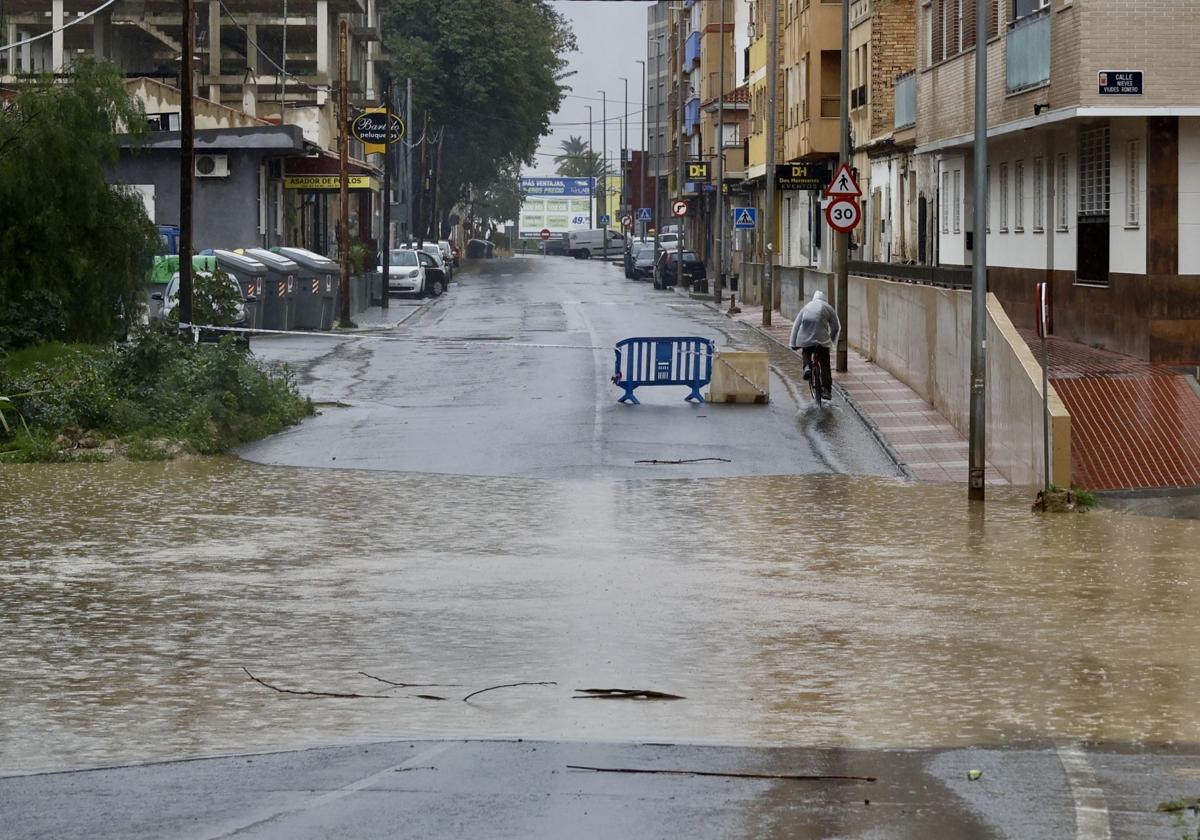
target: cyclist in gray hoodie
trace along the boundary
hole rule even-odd
[[[813,294],[813,299],[800,310],[792,326],[789,343],[792,349],[801,351],[804,364],[804,378],[807,382],[812,376],[812,360],[815,353],[823,371],[822,394],[824,400],[831,400],[832,372],[830,361],[830,352],[837,342],[841,327],[836,311],[825,299],[823,291],[818,291]]]

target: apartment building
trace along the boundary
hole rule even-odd
[[[892,262],[916,261],[919,255],[917,229],[917,181],[915,153],[916,93],[915,0],[853,0],[850,4],[849,112],[852,165],[857,170],[863,194],[864,222],[855,235],[857,260]]]
[[[659,0],[647,8],[646,104],[647,136],[649,160],[647,164],[652,183],[650,193],[658,196],[654,205],[655,227],[662,226],[669,195],[666,177],[669,171],[668,146],[669,121],[668,116],[668,96],[671,83],[668,36],[669,32],[670,5],[666,0]]]
[[[214,172],[200,172],[196,188],[197,208],[206,206],[205,191],[220,192],[230,181],[250,177],[240,167],[250,142],[262,145],[270,127],[290,128],[277,138],[279,149],[292,149],[292,156],[270,159],[261,169],[258,201],[271,209],[265,216],[278,222],[244,234],[243,240],[252,244],[296,243],[329,253],[334,250],[337,211],[336,174],[338,31],[342,19],[349,23],[348,86],[353,107],[376,103],[380,94],[375,66],[381,44],[376,0],[289,0],[269,5],[253,0],[196,0],[195,94],[205,100],[203,110],[236,112],[245,116],[229,119],[255,126],[252,142],[226,130],[220,136],[221,147],[206,145],[205,128],[198,129],[197,145],[217,159]],[[173,0],[144,0],[117,3],[88,16],[96,4],[87,0],[5,0],[3,19],[7,44],[61,30],[18,48],[0,52],[0,85],[23,73],[67,72],[80,55],[92,55],[111,61],[130,79],[148,79],[158,84],[136,86],[138,92],[155,91],[146,103],[158,147],[178,146],[182,6]],[[351,210],[356,237],[368,242],[378,233],[378,167],[366,163],[360,143],[351,141],[352,174],[359,176]],[[178,193],[163,189],[156,204],[159,221],[172,224],[178,220]],[[122,177],[152,179],[157,175],[133,171],[122,165]]]
[[[1109,4],[1072,0],[991,0],[987,21],[976,27],[973,4],[958,0],[918,0],[917,144],[920,199],[925,208],[924,230],[939,264],[968,265],[979,233],[973,229],[973,121],[974,51],[980,38],[987,48],[989,96],[987,246],[989,284],[1018,326],[1032,326],[1034,282],[1052,282],[1056,332],[1066,338],[1155,361],[1200,362],[1200,76],[1189,71],[1200,26],[1200,5],[1191,0]]]

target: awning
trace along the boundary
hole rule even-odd
[[[307,191],[323,191],[340,189],[340,168],[338,155],[324,151],[318,156],[292,158],[285,161],[284,178],[284,188],[295,189]],[[350,159],[348,162],[349,188],[353,190],[367,190],[376,191],[380,190],[379,169],[360,160]]]

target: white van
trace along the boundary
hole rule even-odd
[[[593,254],[604,254],[605,231],[601,229],[570,231],[567,235],[567,255],[580,259],[590,259]],[[625,245],[625,238],[619,231],[609,230],[607,250],[610,255],[619,255],[623,253]]]

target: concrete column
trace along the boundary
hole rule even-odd
[[[51,21],[53,33],[51,37],[52,56],[51,69],[53,73],[61,72],[64,68],[64,35],[61,29],[64,23],[64,5],[63,0],[52,0],[51,9]]]
[[[208,74],[211,79],[221,75],[221,34],[222,12],[219,0],[210,0],[208,14],[209,45],[208,60]],[[216,103],[221,103],[221,85],[210,83],[208,87],[208,98]]]
[[[256,49],[250,46],[247,50],[246,68],[247,72],[247,78],[242,87],[242,111],[257,117],[258,84],[257,79],[259,63],[258,59],[259,55]],[[246,26],[247,41],[257,43],[257,25],[253,14]]]
[[[334,81],[330,70],[330,51],[331,43],[328,6],[327,0],[317,0],[317,75],[324,81]],[[328,93],[324,90],[319,90],[317,94],[317,104],[322,107],[328,100]]]
[[[4,66],[7,74],[14,75],[18,72],[19,60],[20,56],[19,49],[4,50],[3,56]],[[5,44],[10,44],[14,43],[20,39],[16,25],[9,22],[5,27]]]
[[[27,74],[32,73],[33,69],[32,62],[32,44],[26,43],[20,47],[20,62],[21,72]],[[23,32],[18,32],[19,37],[18,40],[23,40],[28,37],[31,33]]]
[[[93,28],[93,45],[92,52],[96,58],[105,59],[111,59],[111,9],[107,9],[92,16]]]

